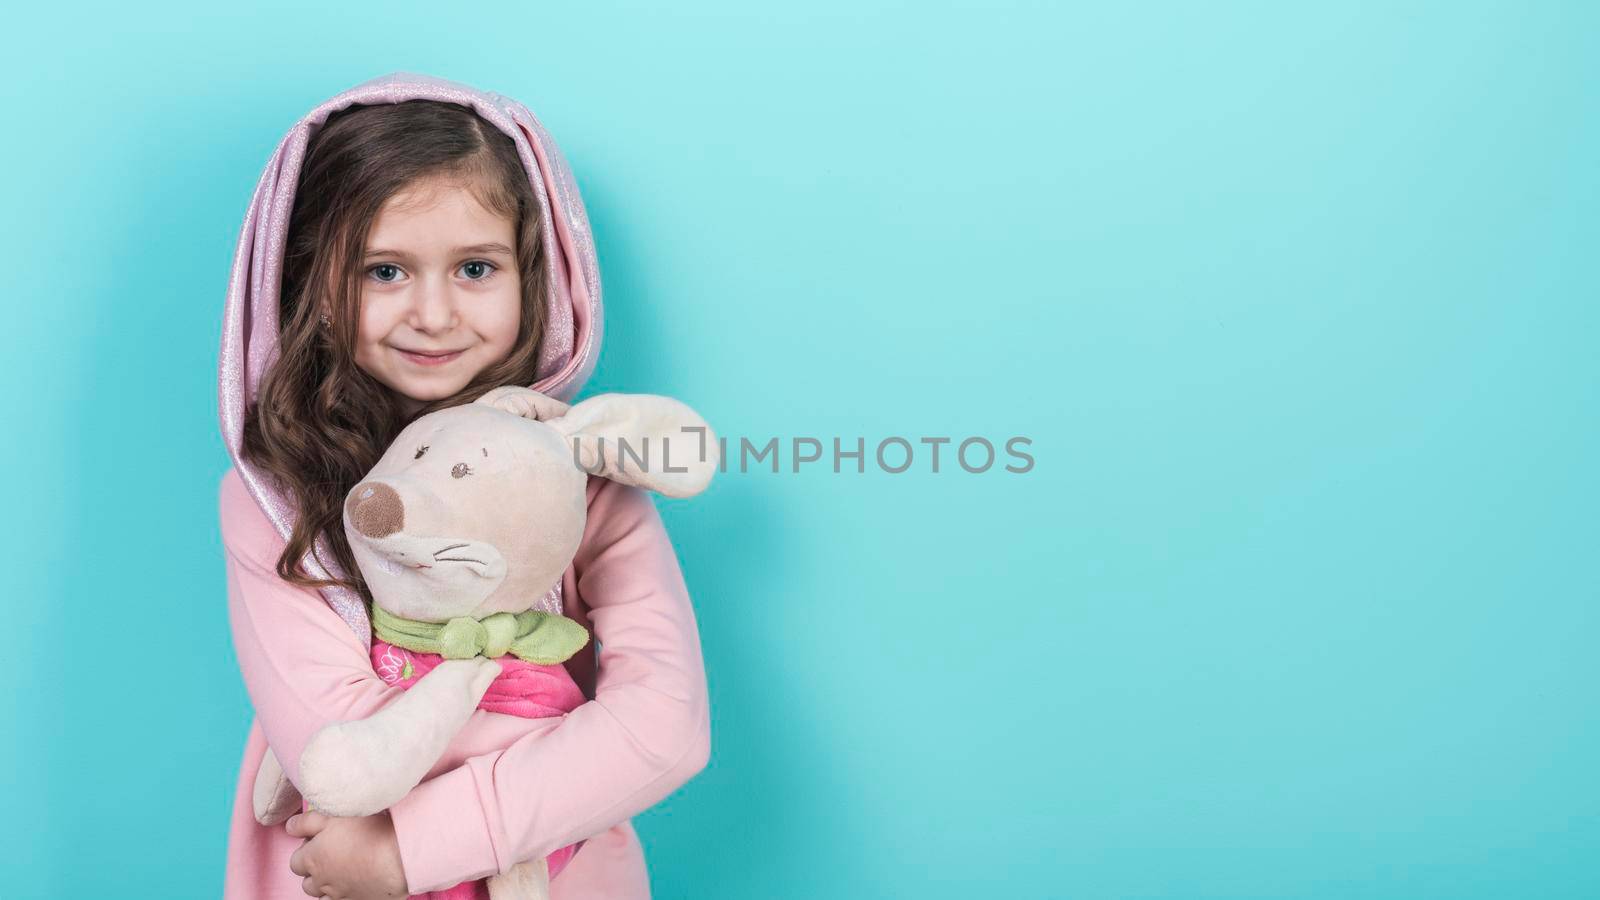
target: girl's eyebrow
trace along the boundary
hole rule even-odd
[[[490,254],[495,253],[511,254],[512,250],[503,243],[492,242],[454,248],[451,253],[456,255],[472,253]],[[385,255],[409,259],[412,255],[404,251],[376,248],[372,248],[365,251],[365,258]]]

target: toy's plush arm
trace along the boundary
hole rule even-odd
[[[420,782],[464,725],[501,668],[498,662],[481,658],[445,660],[417,681],[403,696],[366,718],[327,725],[313,736],[300,756],[300,790],[311,807],[334,816],[362,816],[375,814],[400,800]]]

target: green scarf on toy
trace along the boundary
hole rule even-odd
[[[370,607],[375,636],[391,644],[419,652],[439,654],[447,659],[466,659],[478,656],[497,658],[509,653],[531,663],[548,665],[566,661],[589,641],[588,629],[561,615],[533,610],[518,613],[498,612],[479,619],[468,616],[456,617],[442,624],[402,618],[373,603]]]

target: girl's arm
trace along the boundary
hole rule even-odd
[[[697,627],[675,554],[650,497],[641,490],[596,478],[591,483],[588,524],[575,562],[579,597],[589,605],[594,637],[605,649],[593,700],[567,715],[556,728],[514,742],[504,750],[469,758],[462,765],[418,786],[390,810],[411,893],[440,889],[498,872],[604,830],[656,804],[704,767],[709,756],[709,714]],[[233,471],[223,478],[220,494],[222,530],[228,565],[230,622],[241,670],[264,734],[291,781],[299,783],[299,756],[310,737],[327,724],[365,717],[404,693],[377,677],[359,640],[316,592],[278,579],[274,566],[284,543]],[[469,740],[476,716],[456,739]]]

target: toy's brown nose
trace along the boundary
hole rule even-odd
[[[360,483],[351,492],[347,501],[347,507],[352,523],[359,532],[367,537],[381,538],[399,531],[404,527],[404,504],[399,494],[392,488],[380,482]]]

